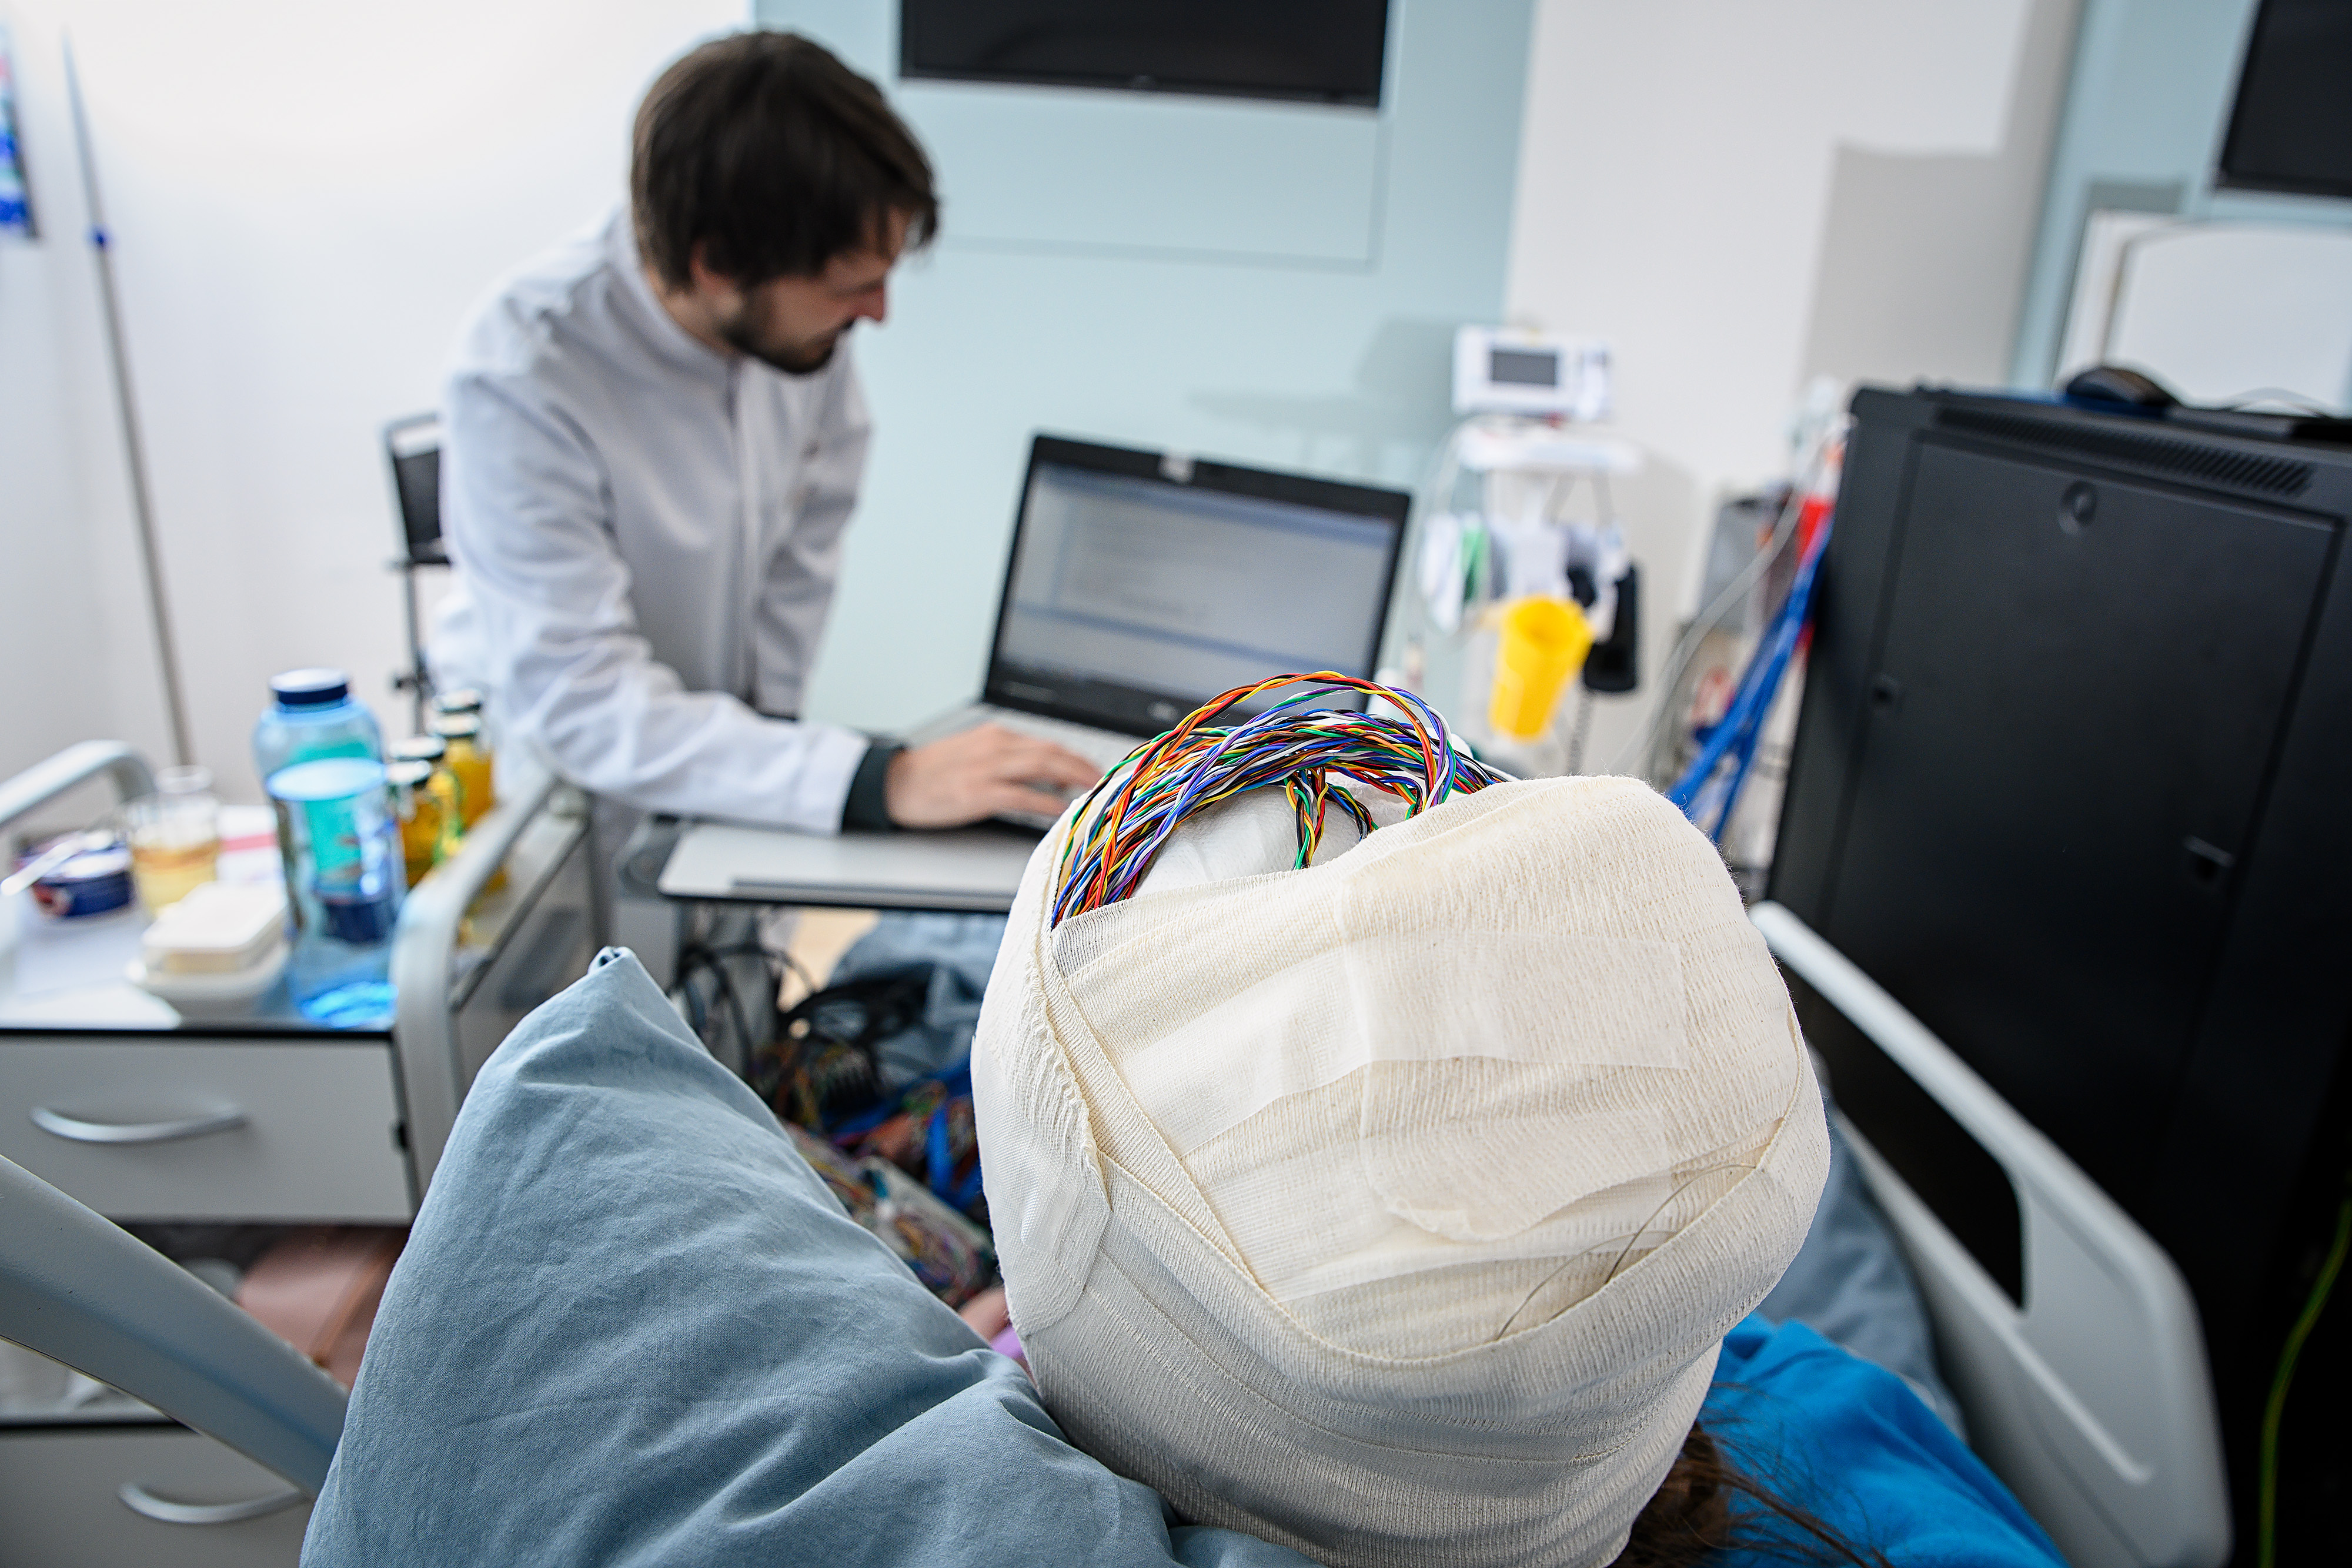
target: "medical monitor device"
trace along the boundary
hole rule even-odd
[[[1387,0],[1293,0],[1273,6],[1257,0],[1126,0],[1115,6],[1096,0],[900,0],[900,78],[1284,99],[1375,110],[1381,104],[1390,7]]]
[[[1611,410],[1610,349],[1601,341],[1553,336],[1515,329],[1465,325],[1455,337],[1453,403],[1456,413],[1498,413],[1591,421],[1605,418]]]
[[[1411,498],[1408,493],[1038,434],[1034,440],[983,694],[985,703],[1141,736],[1157,734],[1218,693],[1276,674],[1327,669],[1369,678],[1375,667]]]
[[[1858,393],[1815,619],[1769,893],[1902,1003],[2137,1219],[2181,1268],[2204,1320],[2242,1542],[2252,1541],[2256,1444],[2268,1388],[2331,1233],[2352,1148],[2352,446],[2225,433],[2136,414],[2021,398],[1866,389]],[[1915,1093],[1864,1071],[1868,1055],[1799,999],[1841,1108],[1935,1207],[2000,1287],[2021,1300],[2034,1290],[2032,1236],[2020,1233],[2014,1192]],[[2352,1483],[2352,1454],[2325,1389],[2352,1385],[2352,1334],[2305,1345],[2288,1449],[2336,1467],[2306,1498]]]

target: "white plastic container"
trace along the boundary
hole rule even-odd
[[[133,960],[125,970],[126,978],[186,1017],[197,1019],[230,1019],[249,1016],[256,1005],[280,981],[289,962],[289,947],[281,937],[253,967],[229,972],[174,972],[152,970],[142,960]]]
[[[278,884],[236,884],[215,882],[200,884],[158,916],[143,936],[141,957],[125,971],[131,981],[188,1017],[215,1018],[243,1016],[278,983],[288,964],[286,892]]]
[[[236,885],[214,882],[200,884],[158,915],[142,936],[142,962],[151,974],[228,976],[256,967],[285,937],[287,900],[280,885]]]

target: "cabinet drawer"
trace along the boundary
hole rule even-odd
[[[133,1511],[121,1491],[127,1484],[168,1514],[173,1504],[215,1507],[228,1514],[285,1495],[289,1483],[209,1438],[173,1425],[93,1426],[75,1427],[0,1428],[0,1564],[7,1568],[131,1568],[167,1563],[178,1568],[295,1568],[311,1506],[304,1498],[257,1517],[215,1522],[167,1522]]]
[[[384,1041],[320,1042],[74,1040],[52,1039],[0,1042],[0,1153],[108,1217],[121,1219],[358,1220],[404,1222],[413,1215],[391,1049]]]

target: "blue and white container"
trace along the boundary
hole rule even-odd
[[[43,874],[31,889],[34,902],[47,915],[62,920],[86,919],[128,908],[131,896],[131,861],[130,849],[117,840],[85,848]],[[45,844],[18,856],[19,870],[47,850]]]
[[[381,1027],[391,1020],[394,998],[387,975],[391,943],[406,878],[398,823],[391,809],[383,767],[364,757],[334,757],[296,763],[270,773],[265,782],[278,816],[278,832],[295,929],[288,978],[294,1000],[307,1017],[341,1027]]]
[[[252,738],[257,776],[264,779],[294,764],[329,758],[352,758],[382,762],[385,759],[380,727],[372,713],[350,695],[349,675],[338,669],[314,668],[287,672],[271,679],[272,704],[257,720]]]

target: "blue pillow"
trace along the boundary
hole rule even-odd
[[[845,1216],[751,1091],[707,1055],[632,955],[608,949],[589,976],[531,1016],[492,1057],[474,1083],[378,1314],[335,1459],[308,1528],[306,1565],[465,1563],[859,1564],[1083,1563],[1299,1568],[1297,1553],[1225,1530],[1171,1527],[1159,1497],[1069,1446],[1017,1366],[991,1352],[877,1239]]]

